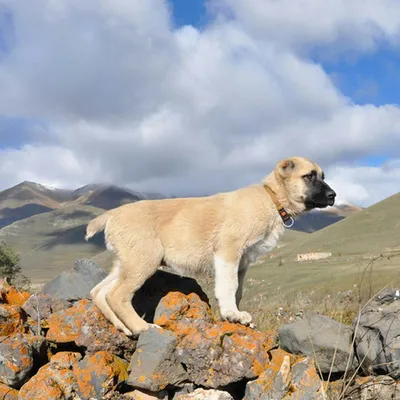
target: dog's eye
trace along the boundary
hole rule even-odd
[[[308,173],[310,174],[303,175],[303,178],[308,179],[312,180],[311,179],[313,178],[314,174],[312,173]]]

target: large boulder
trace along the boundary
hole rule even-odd
[[[309,356],[314,358],[321,371],[322,374],[342,374],[347,371],[354,371],[357,367],[357,360],[354,353],[352,343],[353,327],[345,325],[323,315],[316,314],[290,324],[283,325],[279,330],[279,341],[281,348],[292,354],[300,354]]]
[[[368,375],[377,374],[387,374],[396,379],[400,378],[400,302],[396,296],[397,290],[393,291],[386,291],[380,294],[375,301],[371,301],[353,321],[355,336],[356,353],[364,373]]]
[[[267,366],[270,360],[268,351],[275,345],[275,337],[268,333],[259,332],[243,325],[226,322],[216,322],[207,303],[203,302],[196,294],[184,295],[178,292],[173,292],[165,296],[156,311],[154,322],[164,328],[173,331],[179,339],[175,351],[176,361],[184,365],[190,382],[209,388],[217,388],[246,379],[252,379],[258,376]]]
[[[90,260],[82,259],[75,262],[74,267],[69,270],[65,271],[43,286],[40,292],[50,296],[70,301],[74,301],[87,298],[90,298],[90,293],[91,289],[104,279],[109,274],[103,269],[98,267],[97,264]]]
[[[54,297],[44,293],[38,293],[32,295],[24,304],[22,307],[25,312],[35,321],[40,321],[45,320],[52,314],[66,309],[72,307],[73,303],[64,299]]]

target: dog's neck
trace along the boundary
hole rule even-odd
[[[283,185],[278,183],[274,174],[270,174],[262,181],[264,188],[269,188],[266,191],[271,198],[275,203],[276,201],[283,206],[286,211],[289,215],[293,217],[299,214],[303,211],[304,206],[302,204],[298,204],[289,200]],[[273,193],[272,197],[269,191],[270,189]],[[275,196],[276,200],[273,197]]]

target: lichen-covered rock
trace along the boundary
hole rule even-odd
[[[212,390],[205,390],[200,388],[188,394],[184,394],[180,395],[173,399],[180,400],[233,400],[233,397],[228,393],[224,391],[216,390],[210,389]]]
[[[22,386],[19,392],[19,400],[30,400],[34,399],[47,400],[63,399],[64,400],[81,400],[76,393],[76,380],[72,370],[74,365],[82,356],[78,353],[69,353],[63,352],[55,355],[51,358],[50,362],[40,368],[36,374],[26,383]]]
[[[16,288],[8,283],[5,279],[0,279],[0,303],[5,303],[5,304],[21,306],[27,301],[31,295],[25,291],[21,291]]]
[[[177,361],[184,365],[191,382],[209,388],[215,388],[239,381],[244,378],[253,379],[261,373],[269,362],[269,350],[275,345],[275,338],[269,334],[256,331],[243,325],[226,322],[215,322],[208,304],[204,302],[195,294],[169,293],[162,301],[156,312],[154,322],[174,332],[179,339],[175,353]]]
[[[90,354],[100,351],[109,351],[118,356],[129,359],[133,353],[136,347],[136,341],[126,336],[115,328],[112,324],[108,322],[98,308],[90,301],[86,299],[78,301],[73,307],[53,314],[48,318],[49,329],[46,336],[48,341],[56,343],[70,343],[74,342],[79,346],[86,348],[87,353]]]
[[[36,321],[41,320],[45,320],[52,314],[69,308],[72,306],[72,302],[62,299],[50,296],[50,295],[42,293],[38,293],[31,296],[24,304],[22,308],[30,317]]]
[[[18,392],[17,390],[6,385],[0,383],[0,400],[17,400],[18,398]]]
[[[258,379],[247,384],[245,393],[244,400],[281,400],[285,399],[300,400],[324,400],[324,389],[321,381],[316,371],[313,359],[309,357],[302,358],[294,361],[292,355],[283,353],[277,357],[273,357],[271,363]]]
[[[69,301],[74,301],[82,299],[90,299],[90,290],[108,275],[107,271],[97,266],[93,261],[85,259],[75,261],[73,268],[63,272],[45,285],[42,288],[41,293]]]
[[[201,300],[197,294],[193,293],[186,295],[179,292],[170,292],[168,295],[162,298],[156,309],[154,317],[154,323],[160,326],[176,331],[180,331],[180,328],[187,328],[190,324],[192,331],[195,329],[201,328],[200,324],[203,325],[215,322],[209,305],[205,302]]]
[[[99,399],[111,392],[122,382],[127,379],[128,375],[127,371],[128,363],[108,352],[99,352],[83,359],[79,353],[67,352],[60,352],[53,356],[48,364],[39,369],[38,373],[29,380],[20,390],[19,395],[19,399],[23,400],[34,399],[48,400],[53,399],[78,400],[85,399]]]
[[[29,345],[26,341],[22,340],[22,335],[18,334],[4,338],[0,343],[0,382],[5,384],[14,388],[18,388],[29,379],[32,370],[34,365],[34,352],[31,345]]]
[[[127,380],[128,376],[127,367],[128,369],[128,363],[124,360],[106,351],[100,351],[92,355],[86,357],[82,360],[74,365],[73,372],[76,378],[77,388],[77,394],[83,399],[93,398],[98,399],[102,398],[108,393],[112,391],[121,383]]]
[[[24,333],[28,330],[25,325],[26,320],[27,320],[25,312],[20,307],[16,305],[0,304],[0,336],[7,336],[17,332]]]
[[[352,327],[342,324],[323,315],[312,315],[312,316],[290,324],[283,325],[279,331],[279,340],[281,348],[293,354],[300,354],[315,357],[318,364],[323,374],[334,373],[341,373],[354,371],[357,367],[357,360],[354,354],[352,343],[352,339],[353,331]]]
[[[162,390],[169,385],[180,386],[188,377],[182,366],[175,358],[175,350],[177,343],[177,336],[172,332],[167,330],[150,327],[147,331],[143,332],[139,337],[136,350],[131,360],[130,367],[130,373],[128,383],[134,387],[152,391],[154,392]]]

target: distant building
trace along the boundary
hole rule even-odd
[[[331,252],[315,252],[311,253],[297,254],[297,261],[307,261],[324,259],[329,257],[333,255],[332,254]]]

